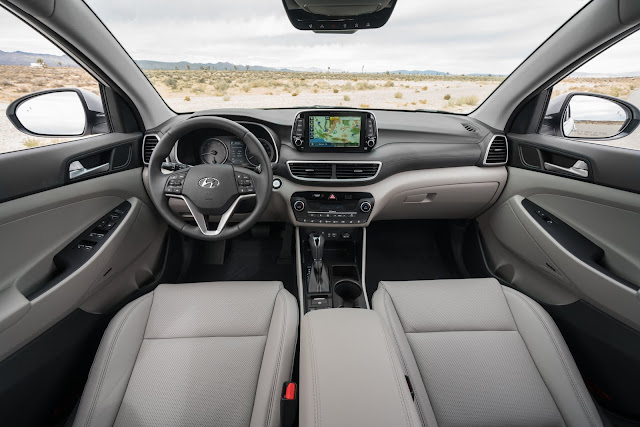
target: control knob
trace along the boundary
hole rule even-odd
[[[376,142],[375,138],[371,137],[369,138],[367,138],[365,142],[366,145],[371,148],[376,144]]]
[[[368,201],[363,201],[360,205],[360,209],[363,213],[367,213],[371,211],[372,207],[371,203]]]
[[[294,141],[293,141],[295,146],[297,147],[301,147],[303,143],[303,142],[302,138],[298,137],[294,137]]]
[[[300,212],[304,210],[305,208],[305,203],[301,200],[296,200],[298,201],[294,202],[293,207],[295,211]]]

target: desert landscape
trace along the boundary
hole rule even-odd
[[[425,110],[441,110],[457,113],[467,113],[474,110],[505,78],[500,76],[480,76],[377,73],[307,72],[273,71],[254,71],[249,68],[235,68],[227,70],[190,69],[158,70],[143,70],[170,107],[178,112],[189,112],[205,109],[228,108],[267,108],[300,107],[316,105],[379,109]],[[60,66],[37,67],[0,65],[0,153],[66,141],[63,139],[51,139],[30,137],[14,129],[6,117],[6,108],[11,101],[28,93],[49,88],[66,87],[79,87],[98,93],[98,87],[94,79],[80,68]],[[640,98],[640,77],[609,78],[575,77],[565,79],[554,88],[553,97],[571,91],[592,92],[610,95],[635,102],[635,97]],[[616,144],[622,147],[640,149],[640,135],[617,140]]]

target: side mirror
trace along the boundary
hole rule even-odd
[[[620,138],[628,135],[634,131],[640,123],[640,110],[632,104],[614,97],[599,94],[574,92],[559,96],[550,101],[543,123],[544,132],[568,138],[585,139],[611,139]]]
[[[6,113],[9,120],[18,130],[29,135],[43,137],[71,137],[84,136],[108,132],[108,126],[102,102],[99,96],[86,90],[73,88],[63,88],[40,91],[32,93],[15,100],[8,106]]]

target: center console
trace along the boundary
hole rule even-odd
[[[299,228],[298,246],[301,274],[301,284],[300,295],[302,303],[302,310],[306,312],[330,308],[368,308],[364,286],[363,262],[364,256],[364,229],[358,228],[331,229],[315,228]]]
[[[348,309],[319,310],[306,314],[302,319],[300,327],[300,383],[299,394],[300,426],[355,426],[380,427],[393,426],[397,427],[422,425],[417,407],[412,398],[412,390],[396,352],[390,346],[391,338],[384,329],[382,320],[376,311]]]

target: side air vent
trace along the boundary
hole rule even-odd
[[[319,180],[328,180],[332,178],[333,166],[331,163],[322,163],[300,162],[289,162],[288,165],[291,173],[294,177],[302,179]]]
[[[462,126],[468,131],[473,133],[477,133],[477,129],[473,126],[468,123],[462,123]]]
[[[502,135],[497,135],[492,138],[485,156],[484,165],[503,165],[507,163],[508,157],[508,149],[507,138]]]
[[[370,179],[376,176],[380,167],[380,163],[338,163],[336,166],[336,178],[339,180],[353,180]]]
[[[143,160],[144,164],[149,164],[150,159],[153,151],[159,141],[157,135],[151,134],[144,136],[143,143],[143,149],[142,147],[143,155]]]

